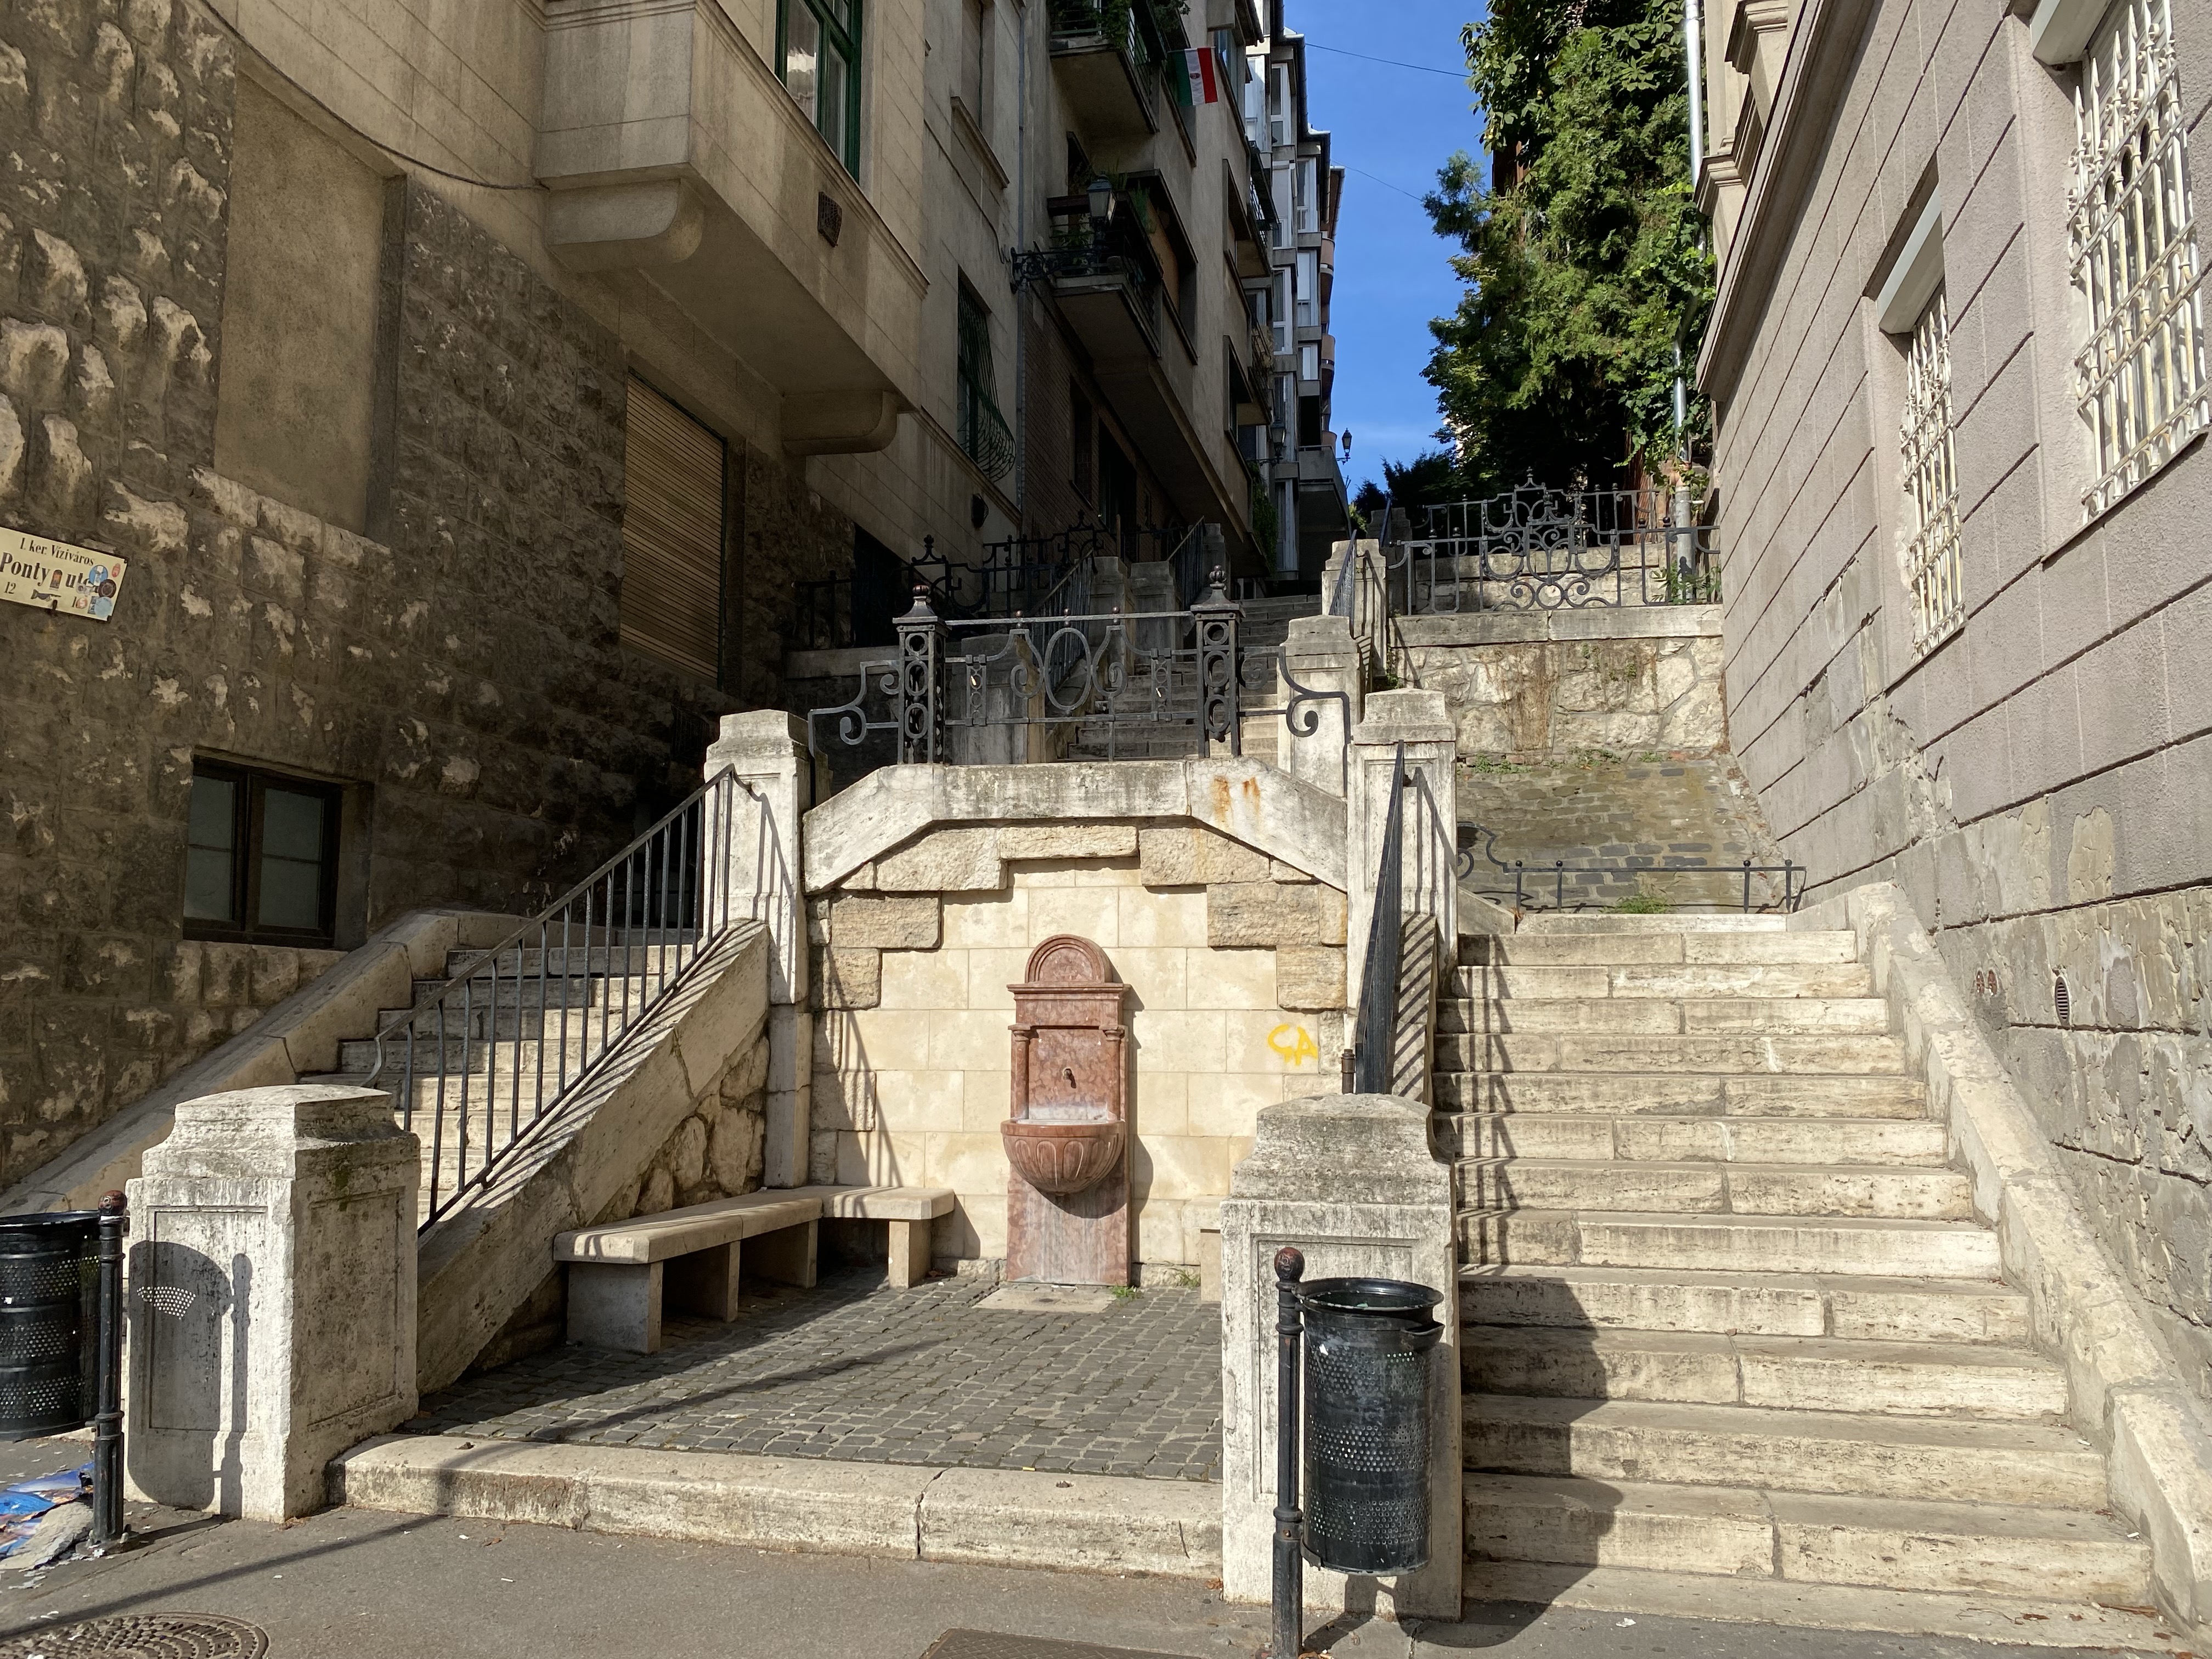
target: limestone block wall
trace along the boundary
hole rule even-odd
[[[2036,61],[2029,13],[1951,0],[1885,0],[1848,29],[1791,42],[1820,118],[1766,123],[1802,149],[1760,157],[1760,171],[1795,180],[1745,222],[1729,249],[1699,374],[1719,409],[1712,470],[1728,549],[1726,684],[1734,750],[1784,850],[1814,869],[1816,898],[1886,880],[1902,887],[2051,1140],[2107,1248],[2160,1316],[2197,1393],[2212,1399],[2212,702],[2203,666],[2212,633],[2203,526],[2212,499],[2212,453],[2195,440],[2118,499],[2084,507],[2099,470],[2074,371],[2087,316],[2069,270],[2076,67]],[[1904,560],[1917,526],[1900,462],[1907,342],[1881,329],[1874,301],[1930,193],[1939,196],[1962,624],[1930,649],[1917,649]],[[2212,89],[2212,33],[2202,8],[2175,6],[2172,52],[2181,99],[2197,109]],[[2191,131],[2186,162],[2203,180],[2212,135]]]
[[[816,967],[812,1180],[951,1186],[956,1210],[938,1223],[934,1251],[940,1258],[993,1259],[1005,1255],[1006,1161],[998,1128],[1009,1112],[1012,994],[1032,948],[1055,933],[1078,933],[1097,943],[1124,983],[1134,1067],[1129,1087],[1135,1255],[1146,1265],[1194,1264],[1236,1163],[1249,1150],[1260,1108],[1287,1097],[1334,1091],[1344,1037],[1345,896],[1340,890],[1200,824],[1139,821],[988,825],[928,831],[809,900]]]
[[[1722,681],[1721,612],[1717,606],[1604,607],[1565,611],[1484,611],[1393,619],[1393,668],[1407,684],[1443,692],[1455,724],[1460,756],[1531,763],[1600,751],[1705,756],[1726,748],[1728,732]]]

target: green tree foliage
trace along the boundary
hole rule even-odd
[[[1468,491],[1480,495],[1510,487],[1528,475],[1559,485],[1579,471],[1593,486],[1616,483],[1634,458],[1661,471],[1678,445],[1671,404],[1678,330],[1691,360],[1712,296],[1712,276],[1687,182],[1687,104],[1680,0],[1495,0],[1489,19],[1463,30],[1472,86],[1486,116],[1485,142],[1494,161],[1492,188],[1483,187],[1474,159],[1454,154],[1425,204],[1438,233],[1462,244],[1453,267],[1469,286],[1455,315],[1431,324],[1438,343],[1428,367]],[[1706,425],[1701,401],[1692,398],[1688,439],[1696,447]]]

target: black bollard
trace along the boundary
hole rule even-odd
[[[1301,1446],[1299,1398],[1302,1366],[1303,1308],[1299,1284],[1305,1265],[1301,1251],[1287,1246],[1278,1251],[1273,1260],[1279,1293],[1278,1491],[1273,1568],[1273,1659],[1299,1659],[1303,1638],[1303,1516],[1299,1499]]]
[[[123,1241],[128,1229],[126,1199],[121,1191],[110,1191],[101,1200],[97,1226],[98,1322],[96,1336],[97,1401],[94,1437],[91,1547],[97,1553],[114,1547],[123,1540],[123,1412],[121,1369],[123,1339]]]

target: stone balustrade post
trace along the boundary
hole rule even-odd
[[[1280,659],[1277,699],[1288,711],[1278,731],[1276,763],[1282,770],[1341,799],[1349,783],[1346,750],[1352,730],[1360,720],[1364,705],[1364,678],[1361,659],[1347,619],[1335,615],[1292,618]],[[1312,692],[1341,692],[1345,702],[1331,696],[1291,706],[1296,686]],[[1310,735],[1298,736],[1295,729],[1311,718],[1316,726]]]
[[[781,710],[751,710],[726,716],[704,763],[708,779],[730,767],[765,810],[752,810],[749,800],[738,802],[720,886],[728,918],[760,921],[770,934],[769,1049],[763,1185],[778,1188],[803,1186],[808,1179],[812,1024],[808,1009],[809,951],[805,934],[801,820],[811,800],[813,772],[802,720]]]
[[[1428,1109],[1419,1103],[1386,1094],[1308,1097],[1261,1109],[1253,1152],[1234,1169],[1231,1195],[1220,1204],[1224,1595],[1231,1602],[1265,1603],[1270,1597],[1278,1422],[1275,1251],[1290,1244],[1305,1255],[1304,1283],[1336,1276],[1382,1277],[1423,1284],[1442,1293],[1434,1312],[1444,1335],[1430,1354],[1430,1565],[1397,1577],[1358,1578],[1308,1565],[1304,1576],[1308,1614],[1385,1611],[1396,1619],[1459,1617],[1462,1559],[1460,1337],[1451,1168],[1431,1150]]]
[[[1397,744],[1404,744],[1407,788],[1403,805],[1401,899],[1404,914],[1431,914],[1436,920],[1438,946],[1446,964],[1455,959],[1457,933],[1455,731],[1441,691],[1408,689],[1370,694],[1352,736],[1347,813],[1347,1007],[1360,1006],[1365,948],[1375,905],[1375,888],[1389,803],[1389,787]]]
[[[173,1506],[281,1522],[322,1507],[328,1460],[364,1438],[397,1428],[416,1411],[416,1222],[421,1152],[416,1136],[398,1126],[386,1091],[343,1085],[292,1085],[216,1094],[179,1104],[169,1137],[144,1153],[143,1176],[130,1181],[128,1485],[142,1498]]]

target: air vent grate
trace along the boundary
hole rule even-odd
[[[2063,974],[2055,974],[2054,978],[2054,1001],[2057,1023],[2061,1029],[2071,1029],[2072,1013],[2069,989]]]

